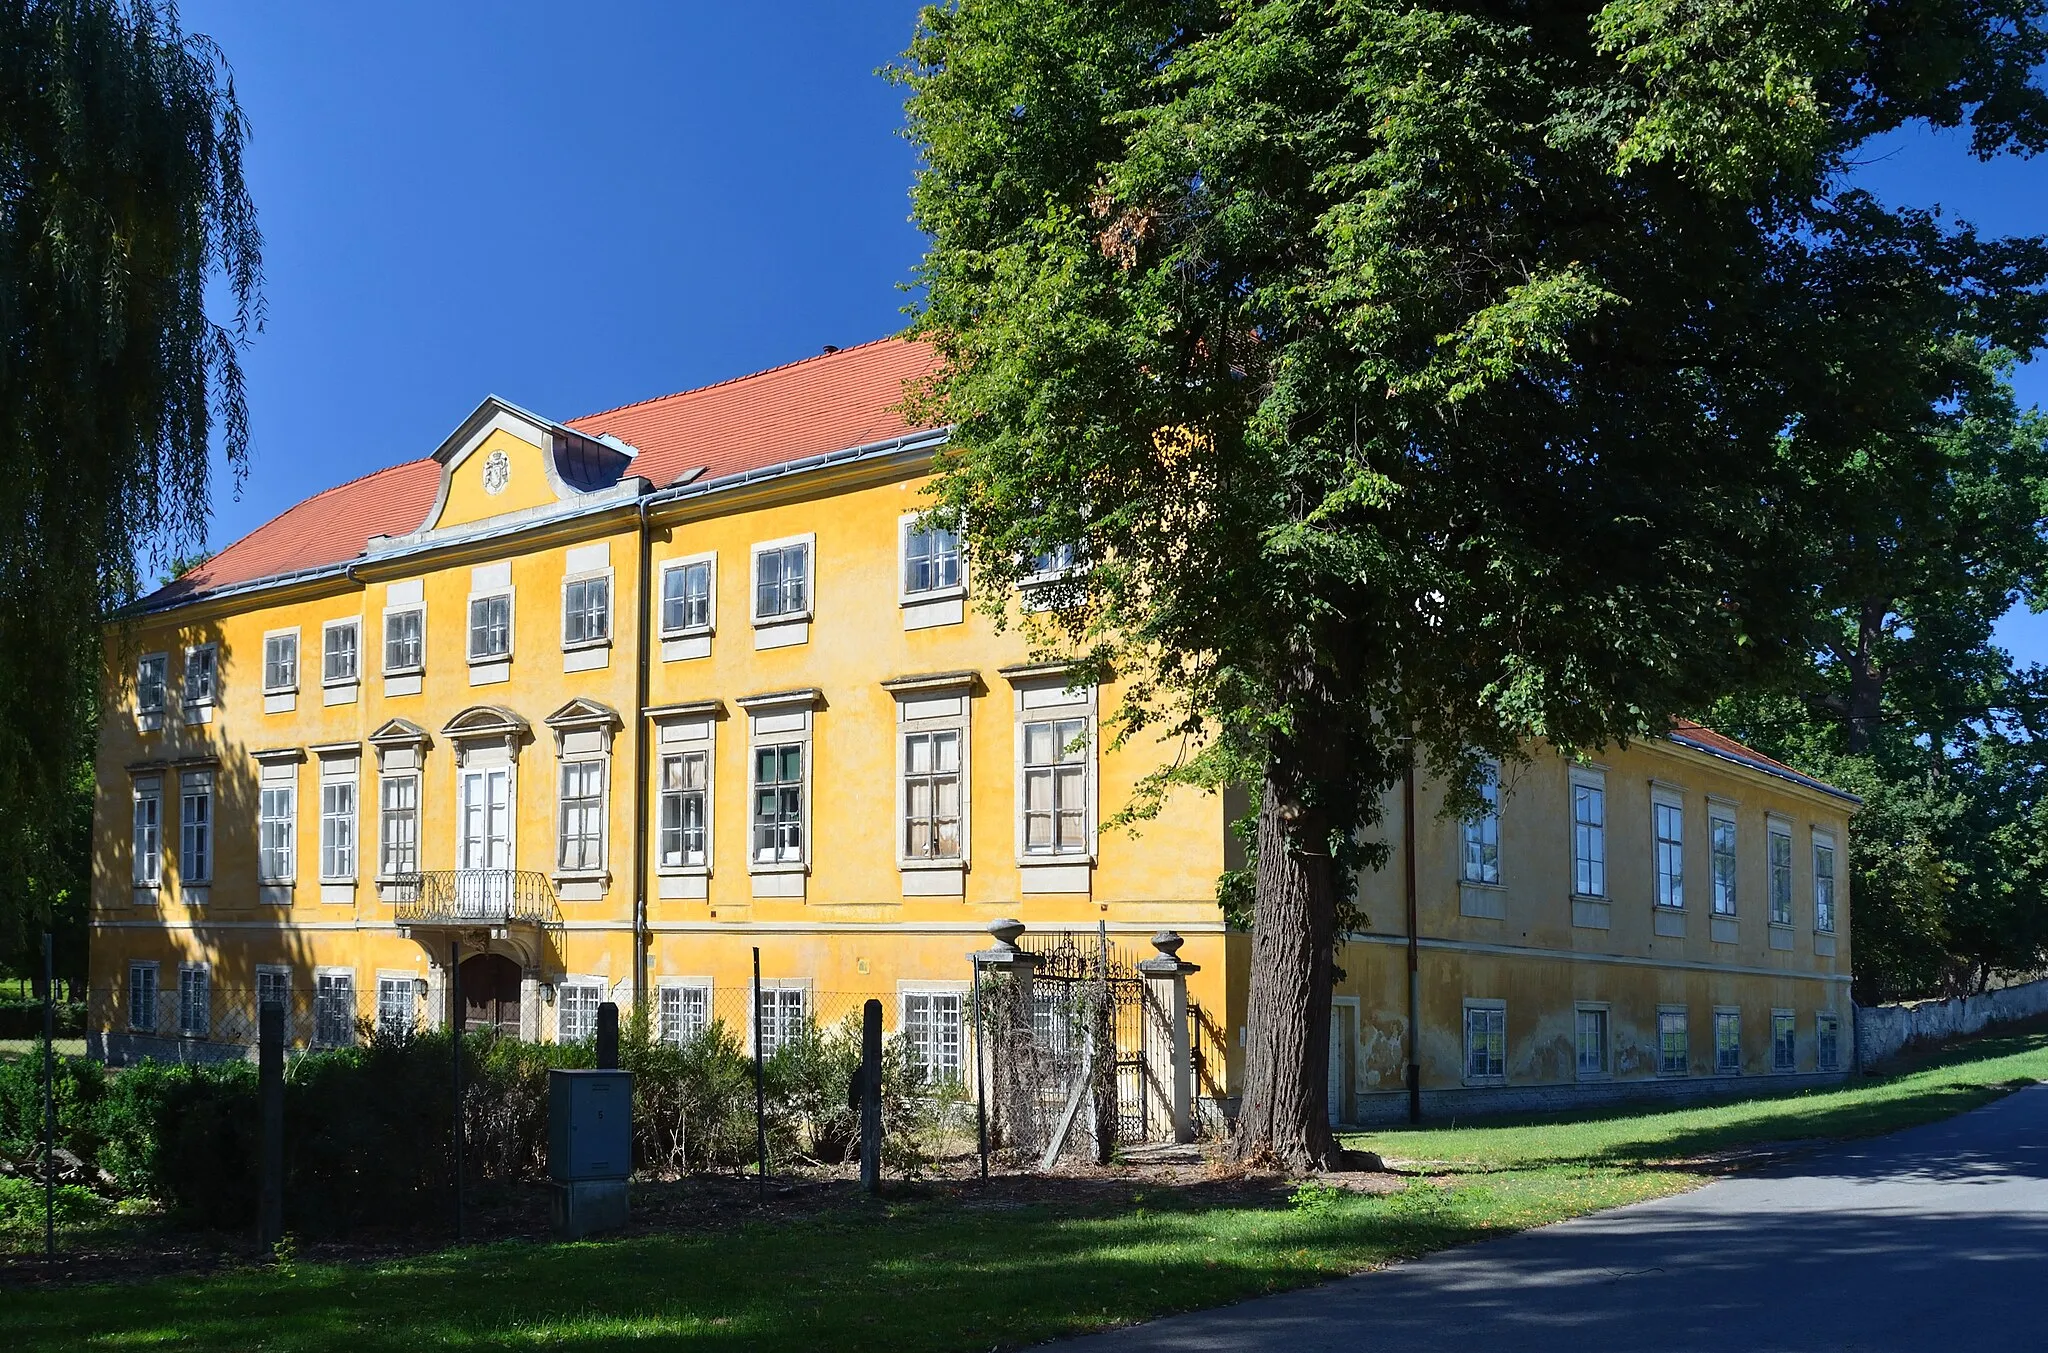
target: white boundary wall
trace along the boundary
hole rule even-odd
[[[1857,1065],[1864,1070],[1915,1042],[1936,1041],[1979,1032],[1990,1025],[2020,1021],[2048,1013],[2048,978],[1973,996],[1855,1008]]]

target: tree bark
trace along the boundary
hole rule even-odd
[[[1850,677],[1845,736],[1846,750],[1852,754],[1860,754],[1868,750],[1875,736],[1883,714],[1884,674],[1874,650],[1890,607],[1888,598],[1866,598],[1859,614],[1857,646],[1848,663]]]
[[[1327,1102],[1329,1037],[1335,942],[1336,878],[1326,815],[1301,800],[1299,777],[1277,755],[1268,767],[1258,820],[1253,945],[1247,1030],[1246,1082],[1230,1150],[1239,1163],[1277,1165],[1291,1172],[1343,1168],[1343,1151],[1330,1128]]]

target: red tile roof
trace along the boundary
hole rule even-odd
[[[907,382],[928,374],[936,359],[927,345],[889,337],[703,387],[571,420],[567,425],[589,435],[611,434],[639,452],[624,473],[646,477],[656,489],[669,486],[701,467],[707,479],[879,442],[916,431],[897,410]],[[361,555],[372,535],[405,535],[419,528],[439,491],[440,468],[430,457],[379,470],[305,500],[218,552],[212,559],[145,599],[149,608],[173,605],[212,590],[345,562]]]
[[[1673,719],[1672,735],[1675,739],[1695,744],[1703,750],[1749,764],[1765,771],[1822,789],[1839,797],[1854,800],[1855,796],[1829,785],[1808,774],[1765,755],[1711,728],[1688,719]]]

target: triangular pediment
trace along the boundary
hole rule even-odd
[[[575,697],[547,716],[544,722],[549,726],[558,730],[576,728],[604,727],[615,730],[623,726],[623,720],[618,712],[605,704],[583,697]]]
[[[391,718],[369,735],[368,740],[373,746],[386,747],[396,747],[416,745],[423,746],[431,742],[431,736],[425,728],[404,718]]]
[[[490,395],[444,441],[431,457],[442,468],[438,495],[418,535],[431,535],[498,518],[542,516],[586,502],[594,495],[620,493],[623,474],[635,455],[634,449],[612,436],[594,437]]]

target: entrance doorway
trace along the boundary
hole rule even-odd
[[[463,960],[459,970],[463,1001],[465,1027],[471,1031],[494,1026],[501,1034],[516,1037],[521,1033],[521,968],[502,954],[478,954]]]

